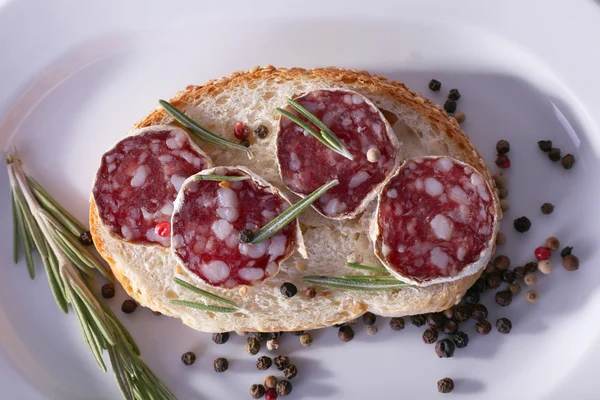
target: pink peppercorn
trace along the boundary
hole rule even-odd
[[[534,252],[535,257],[539,260],[541,261],[549,259],[551,255],[551,252],[549,248],[543,246],[539,246],[541,247],[536,248]]]

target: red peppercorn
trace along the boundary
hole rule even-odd
[[[247,127],[241,122],[237,122],[234,129],[234,134],[237,139],[242,140],[247,139],[249,135],[249,131]]]
[[[277,393],[275,389],[271,388],[272,389],[268,389],[265,393],[265,399],[268,400],[276,400],[277,398]]]
[[[550,249],[546,247],[541,246],[537,248],[536,248],[534,252],[535,257],[540,261],[549,259],[551,255],[551,253]]]
[[[155,227],[155,230],[156,234],[162,237],[166,237],[170,235],[171,231],[171,227],[169,222],[165,221],[160,221],[162,222],[157,223]]]
[[[506,154],[497,154],[497,157],[495,162],[498,167],[504,169],[508,168],[512,165],[511,164],[510,160]]]

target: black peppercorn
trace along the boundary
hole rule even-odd
[[[79,239],[80,243],[81,243],[86,246],[92,245],[93,244],[93,240],[90,232],[89,231],[85,231],[80,234]]]
[[[443,339],[438,341],[437,340],[435,347],[435,351],[439,358],[449,358],[453,356],[454,355],[455,347],[454,343],[449,339]]]
[[[507,283],[513,283],[516,278],[515,275],[514,271],[508,270],[502,272],[502,280]]]
[[[463,298],[463,301],[468,305],[474,305],[480,302],[480,296],[478,291],[473,289],[469,289]]]
[[[291,331],[293,332],[289,332],[294,336],[301,336],[306,333],[304,332],[306,331]]]
[[[129,314],[133,313],[136,309],[138,305],[134,300],[128,299],[130,300],[125,300],[122,304],[122,305],[121,309],[123,313]]]
[[[538,141],[538,145],[541,150],[545,152],[549,152],[552,148],[552,141],[548,140],[540,140],[542,141]]]
[[[249,229],[245,229],[239,232],[239,241],[243,243],[247,243],[251,242],[254,238],[254,233]]]
[[[261,398],[265,395],[265,391],[266,391],[264,386],[260,384],[253,384],[250,389],[250,394],[252,398],[257,399]]]
[[[264,332],[253,332],[252,335],[255,338],[261,342],[262,342],[268,339],[269,334]]]
[[[569,255],[571,255],[573,247],[572,246],[568,246],[564,248],[563,248],[560,253],[561,257],[563,257],[563,258]]]
[[[224,332],[222,333],[213,333],[212,335],[212,339],[214,343],[219,344],[223,344],[227,342],[229,338],[229,334],[228,332]]]
[[[426,324],[426,319],[425,315],[415,315],[410,317],[411,321],[411,323],[415,326],[420,327]]]
[[[290,298],[296,295],[297,291],[297,289],[295,285],[289,282],[286,282],[282,284],[280,289],[281,293],[282,294],[287,297]]]
[[[268,128],[264,125],[260,125],[254,130],[254,134],[259,138],[262,139],[266,138],[269,132]]]
[[[448,113],[453,113],[456,111],[457,105],[456,101],[454,100],[448,99],[444,104],[444,110]]]
[[[283,372],[284,376],[288,379],[292,379],[296,377],[297,375],[297,368],[295,365],[291,364],[283,370]]]
[[[259,351],[261,347],[260,341],[254,337],[248,337],[246,343],[246,351],[251,355],[256,355]]]
[[[436,329],[437,329],[443,326],[445,320],[442,314],[438,313],[432,313],[427,316],[427,323],[431,328]]]
[[[519,267],[515,267],[513,271],[516,279],[520,279],[523,278],[526,272],[525,267],[521,266],[517,266]]]
[[[495,272],[489,273],[486,279],[486,285],[488,289],[493,290],[497,289],[501,284],[502,282],[502,277],[500,272],[496,271]]]
[[[502,271],[507,270],[510,266],[510,260],[507,256],[503,255],[500,255],[495,258],[494,263],[497,269]]]
[[[362,317],[363,322],[367,325],[373,325],[376,321],[376,317],[373,313],[369,312],[366,312]]]
[[[153,315],[157,316],[161,316],[162,314],[161,312],[157,311],[152,311]]]
[[[283,333],[284,332],[271,332],[267,334],[267,340],[273,340],[271,339],[279,340]]]
[[[566,169],[571,169],[573,166],[575,162],[575,157],[571,154],[567,154],[561,158],[561,163],[565,170]]]
[[[432,78],[428,85],[429,89],[436,92],[440,90],[441,88],[441,82],[438,81]]]
[[[193,365],[196,360],[196,354],[190,351],[185,353],[181,356],[181,361],[186,365]]]
[[[107,283],[103,285],[101,289],[101,293],[103,298],[108,299],[113,298],[115,294],[115,290],[114,285],[110,283]]]
[[[469,319],[470,313],[470,309],[468,306],[462,305],[458,305],[455,309],[454,313],[454,317],[455,321],[461,323]]]
[[[228,360],[225,358],[218,358],[214,361],[213,365],[215,372],[220,373],[224,372],[228,369],[229,365]]]
[[[277,369],[281,371],[288,367],[290,363],[289,357],[281,355],[278,356],[274,358],[274,363]]]
[[[347,325],[340,327],[338,331],[338,337],[341,341],[346,342],[347,342],[351,341],[354,337],[354,332],[351,326]]]
[[[551,161],[555,162],[560,160],[561,158],[561,150],[558,148],[553,148],[548,152],[548,156]]]
[[[443,316],[447,319],[453,319],[454,317],[454,307],[453,309],[452,307],[447,309],[442,312]]]
[[[457,90],[459,89],[451,89],[449,92],[448,99],[456,101],[460,99],[461,96],[459,91]]]
[[[425,344],[432,344],[436,342],[438,338],[438,334],[436,330],[432,328],[427,328],[424,332],[422,336],[422,339]]]
[[[484,320],[488,317],[488,311],[486,306],[482,304],[478,304],[473,307],[473,309],[471,315],[473,319],[477,321]]]
[[[552,213],[554,209],[554,205],[551,203],[544,203],[541,207],[541,209],[542,213],[547,215]]]
[[[453,336],[453,341],[456,346],[456,347],[461,348],[467,347],[469,340],[469,338],[467,334],[463,332],[458,332]]]
[[[499,332],[503,334],[509,334],[512,328],[512,324],[510,320],[506,318],[501,318],[496,321],[496,327]]]
[[[491,324],[489,321],[485,320],[481,320],[476,323],[476,329],[479,334],[486,335],[490,333],[491,329]]]
[[[477,292],[482,293],[485,291],[486,287],[486,280],[482,277],[480,277],[475,283],[472,288],[477,291]]]
[[[453,391],[454,387],[454,383],[452,379],[447,377],[442,379],[437,382],[438,392],[441,393],[449,393]]]
[[[278,382],[276,386],[276,391],[279,396],[285,396],[289,395],[292,391],[292,385],[289,381],[285,380],[281,380],[283,381]]]
[[[538,267],[537,262],[529,262],[525,264],[524,268],[524,272],[525,272],[524,276],[528,273],[532,272],[536,272],[538,269]]]
[[[240,142],[241,145],[245,147],[250,147],[251,144],[249,140],[247,139],[242,139]]]
[[[392,317],[389,322],[390,328],[394,331],[396,331],[403,330],[405,326],[405,322],[403,318],[399,317]]]
[[[509,306],[511,304],[513,296],[511,292],[507,290],[503,290],[496,293],[495,298],[497,304],[503,307]]]
[[[256,363],[256,366],[258,370],[265,370],[269,369],[272,365],[272,359],[266,356],[263,356],[259,357]]]
[[[455,321],[449,320],[445,322],[443,328],[443,332],[446,334],[451,335],[457,332],[458,330],[458,325]]]
[[[528,231],[531,227],[531,222],[527,217],[523,216],[514,220],[514,227],[518,232],[523,233]]]
[[[504,140],[501,140],[497,142],[496,147],[497,153],[502,154],[508,153],[510,149],[510,145],[508,141]]]

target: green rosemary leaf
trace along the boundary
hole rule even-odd
[[[281,108],[276,108],[280,113],[301,127],[308,132],[314,137],[327,147],[331,149],[332,151],[339,152],[339,149],[326,140],[324,138],[321,133],[318,132],[311,126],[306,122],[292,113],[286,110]]]
[[[179,300],[170,300],[170,303],[177,305],[183,306],[200,310],[215,312],[220,313],[230,313],[239,312],[241,309],[235,308],[224,307],[218,306],[206,305],[201,303]]]
[[[52,231],[51,236],[57,245],[75,267],[87,276],[92,277],[93,275],[92,271],[93,267],[91,267],[85,263],[85,261],[81,260],[78,256],[69,245],[67,240],[56,231]]]
[[[241,308],[234,302],[199,288],[187,282],[175,277],[174,282],[183,287],[195,293],[215,301],[223,303],[236,308],[239,309]]]
[[[103,309],[107,313],[107,317],[114,327],[116,331],[117,336],[121,336],[123,339],[129,346],[134,355],[139,356],[140,352],[139,348],[137,344],[129,332],[122,324],[119,319],[115,316],[111,309],[102,302]],[[99,298],[96,296],[97,300]]]
[[[232,176],[212,175],[197,174],[194,176],[194,180],[199,181],[242,181],[250,179],[250,177],[245,175],[243,176]]]
[[[378,272],[389,273],[386,269],[382,267],[378,267],[368,266],[357,263],[355,263],[347,262],[346,265],[347,267],[355,269],[371,271]]]
[[[257,244],[264,240],[269,238],[278,232],[297,217],[303,210],[309,206],[329,189],[335,186],[339,183],[336,179],[315,190],[315,191],[280,214],[255,233],[253,238],[250,244]]]
[[[377,281],[393,281],[402,282],[391,276],[386,276],[364,275],[345,275],[341,278],[352,280]]]
[[[164,100],[159,100],[159,103],[165,110],[169,114],[176,120],[193,133],[201,138],[210,142],[214,142],[224,146],[241,150],[246,151],[251,159],[253,154],[250,149],[242,145],[223,138],[211,132],[197,123],[183,112]]]
[[[359,281],[337,277],[323,276],[306,276],[302,279],[308,283],[314,284],[320,286],[340,289],[362,291],[370,291],[389,290],[403,288],[411,285],[398,281],[387,281],[379,280],[375,282],[363,281]]]
[[[120,363],[117,357],[115,348],[109,346],[107,350],[108,352],[110,361],[113,368],[113,372],[117,381],[118,385],[123,396],[127,400],[133,400],[133,397],[129,389],[128,384],[123,371]]]
[[[16,222],[17,230],[19,234],[21,245],[22,243],[27,268],[30,278],[33,279],[35,278],[35,268],[32,254],[33,250],[31,243],[27,235],[27,228],[25,227],[25,223],[23,214],[22,209],[19,204],[17,204],[16,215]]]
[[[19,240],[20,235],[17,218],[17,208],[14,193],[11,192],[11,204],[12,210],[13,232],[13,258],[14,264],[18,264],[19,260]]]
[[[86,323],[87,319],[85,313],[85,306],[80,299],[74,298],[72,305],[84,339],[90,351],[93,355],[97,363],[101,369],[105,372],[107,371],[106,366],[102,359],[102,349],[99,345],[92,332],[91,326]]]
[[[55,300],[60,309],[66,314],[68,314],[68,309],[66,295],[64,289],[61,285],[62,279],[53,270],[55,266],[52,264],[55,259],[52,252],[48,259],[43,260],[43,264],[47,277],[48,282],[52,293]],[[58,267],[56,264],[56,268],[58,271]]]

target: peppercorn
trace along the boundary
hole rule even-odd
[[[136,309],[138,305],[134,300],[128,299],[128,300],[123,301],[121,309],[123,313],[129,314],[133,313]]]
[[[452,307],[447,309],[442,312],[443,316],[448,319],[453,319],[454,315],[454,309]]]
[[[505,154],[497,154],[497,159],[496,157],[495,164],[500,168],[505,169],[510,168],[511,164],[509,157]]]
[[[470,313],[470,308],[464,305],[459,305],[455,308],[454,315],[454,319],[456,322],[461,323],[469,319]]]
[[[554,205],[550,203],[544,203],[541,207],[541,209],[542,213],[547,215],[552,213],[554,209]]]
[[[78,240],[79,238],[80,243],[84,245],[84,246],[88,246],[93,244],[93,240],[90,232],[89,231],[85,231],[80,234]]]
[[[573,247],[572,246],[568,246],[564,248],[563,248],[560,253],[561,257],[565,258],[566,256],[571,255]]]
[[[438,392],[441,393],[451,393],[454,388],[454,383],[452,379],[447,377],[442,379],[437,382]]]
[[[463,112],[456,112],[454,115],[454,117],[459,124],[462,124],[466,119],[466,114]]]
[[[338,337],[341,341],[346,342],[347,342],[351,341],[354,337],[354,332],[351,326],[347,325],[343,325],[345,326],[340,327],[338,331]]]
[[[486,306],[482,304],[478,304],[473,307],[471,314],[471,315],[474,320],[478,321],[487,319],[488,315],[488,311]]]
[[[363,322],[367,325],[373,325],[376,321],[376,317],[373,313],[369,312],[366,312],[362,317]]]
[[[254,332],[253,331],[252,336],[261,342],[265,341],[268,337],[268,334],[264,332]]]
[[[523,233],[528,231],[531,227],[531,222],[527,217],[523,216],[514,220],[514,227],[518,232]]]
[[[229,339],[229,334],[228,332],[224,332],[222,333],[213,333],[212,335],[212,339],[214,343],[218,344],[222,344],[226,343]]]
[[[560,246],[560,242],[558,238],[554,237],[550,237],[546,239],[545,246],[548,248],[553,251],[558,250],[558,249]]]
[[[515,281],[508,286],[508,290],[515,296],[521,293],[521,285]]]
[[[267,341],[266,346],[269,351],[276,350],[280,347],[279,346],[278,339],[271,339]]]
[[[444,318],[442,314],[438,313],[432,313],[427,315],[427,323],[431,328],[436,329],[440,328],[444,323]]]
[[[371,325],[367,327],[367,332],[369,336],[374,336],[378,333],[378,329],[377,326],[373,325]]]
[[[436,342],[438,338],[438,334],[436,330],[432,328],[427,328],[424,332],[422,336],[422,339],[425,344],[432,344]]]
[[[517,266],[519,267],[515,267],[513,271],[516,279],[520,279],[523,278],[526,272],[525,267],[521,266]]]
[[[486,282],[487,288],[491,290],[497,289],[501,284],[502,282],[502,277],[500,272],[493,272],[487,275]]]
[[[289,333],[293,334],[291,335],[297,336],[301,336],[306,332],[304,331],[293,331]]]
[[[513,297],[511,292],[507,290],[503,290],[496,293],[495,298],[497,304],[503,307],[509,306],[510,305],[512,301],[512,297]]]
[[[184,364],[189,366],[190,365],[194,364],[196,360],[196,356],[194,352],[188,351],[181,356],[181,360]]]
[[[500,255],[495,258],[494,263],[497,269],[502,270],[500,271],[507,270],[510,266],[510,260],[507,256],[503,255]]]
[[[251,355],[255,355],[259,352],[261,345],[259,340],[254,337],[249,337],[246,342],[246,351]]]
[[[562,259],[562,264],[564,268],[568,271],[574,271],[578,269],[579,267],[579,260],[577,256],[570,254],[569,254]]]
[[[441,82],[438,81],[432,78],[428,85],[429,89],[436,92],[440,90],[441,88]]]
[[[240,142],[241,145],[248,148],[251,144],[249,140],[247,139],[242,139]]]
[[[296,377],[297,375],[297,368],[295,365],[291,364],[283,370],[283,372],[284,376],[288,379],[292,379]]]
[[[415,326],[419,327],[423,326],[426,322],[426,317],[427,316],[419,314],[421,315],[414,315],[410,317],[411,321],[411,323]]]
[[[282,396],[286,396],[290,394],[292,390],[292,385],[289,381],[285,380],[281,380],[283,381],[278,382],[276,386],[276,391],[278,395]]]
[[[254,238],[254,233],[249,229],[245,229],[239,232],[239,241],[243,243],[247,243],[251,242]]]
[[[288,367],[290,363],[289,357],[281,355],[278,356],[274,358],[274,363],[277,369],[281,371]]]
[[[162,314],[161,312],[157,311],[152,311],[153,315],[157,316],[161,316]]]
[[[513,283],[515,279],[515,274],[513,271],[509,270],[506,270],[502,272],[502,280],[507,283]]]
[[[502,187],[498,188],[498,197],[501,199],[506,199],[508,196],[508,191],[505,187]]]
[[[480,277],[475,283],[472,288],[480,293],[482,293],[485,291],[486,287],[486,280],[482,277]]]
[[[497,153],[502,154],[508,153],[510,150],[510,145],[508,141],[504,140],[499,140],[496,145],[496,149]]]
[[[571,154],[569,153],[561,158],[561,163],[564,169],[568,169],[567,170],[572,168],[575,162],[575,157]]]
[[[551,161],[555,162],[560,160],[561,158],[561,150],[558,148],[553,148],[548,152],[548,156]]]
[[[485,320],[481,320],[476,323],[476,329],[479,334],[486,335],[490,333],[491,329],[491,324],[489,321]]]
[[[254,134],[259,138],[262,139],[266,138],[269,132],[268,128],[264,125],[260,125],[254,130]]]
[[[491,261],[487,263],[485,270],[485,272],[489,274],[497,271],[497,270],[493,262],[491,262]]]
[[[235,331],[235,333],[239,336],[243,337],[247,335],[249,333],[245,331]]]
[[[403,330],[405,326],[405,322],[403,318],[399,317],[392,317],[389,322],[390,328],[394,331],[398,331]]]
[[[469,338],[467,334],[463,332],[458,332],[453,336],[453,341],[456,347],[461,348],[467,347],[469,340]]]
[[[496,245],[501,245],[505,244],[507,239],[506,234],[502,232],[498,232],[496,239]]]
[[[526,300],[530,303],[532,303],[532,304],[537,302],[539,297],[538,292],[534,290],[528,290],[525,295]]]
[[[449,91],[448,98],[448,99],[456,101],[460,99],[461,97],[461,95],[458,89],[452,89]]]
[[[366,155],[367,157],[367,161],[371,163],[376,163],[380,160],[381,156],[381,153],[379,149],[375,147],[370,147],[372,148],[369,148]]]
[[[265,393],[265,400],[276,400],[277,398],[277,393],[275,389],[267,389]]]
[[[300,342],[303,346],[308,347],[312,345],[313,341],[312,335],[309,333],[305,333],[304,335],[300,336]]]
[[[264,386],[267,388],[275,388],[276,384],[277,384],[278,380],[275,376],[271,375],[270,375],[266,377],[264,381]]]
[[[257,399],[262,398],[265,394],[265,388],[263,385],[257,384],[253,384],[250,389],[250,394],[252,398]]]
[[[242,122],[237,122],[234,128],[234,135],[237,139],[242,140],[247,139],[249,134],[248,129],[244,123]]]
[[[297,289],[295,285],[289,282],[284,282],[281,286],[280,290],[282,295],[286,296],[286,297],[290,298],[296,295],[297,291]]]
[[[443,329],[442,329],[445,334],[451,335],[457,332],[458,330],[458,325],[455,321],[449,320],[444,323]]]
[[[258,370],[265,370],[269,369],[272,365],[272,359],[266,356],[262,356],[260,357],[259,357],[256,363],[256,366]]]
[[[550,249],[546,247],[540,246],[534,250],[534,254],[537,259],[541,261],[542,260],[546,260],[550,258],[551,254],[551,253]]]
[[[525,274],[526,274],[529,272],[536,272],[537,270],[537,262],[529,262],[524,266]]]
[[[506,187],[508,183],[509,179],[507,175],[503,172],[499,172],[495,174],[494,173],[493,178],[496,185],[496,186],[501,187]]]
[[[228,369],[229,365],[229,361],[225,358],[218,358],[214,361],[213,365],[215,372],[220,373],[224,372]]]
[[[528,272],[524,277],[524,281],[527,286],[534,286],[537,282],[537,275],[533,272]]]
[[[277,340],[281,337],[284,332],[278,331],[276,332],[271,332],[267,334],[267,340],[275,339]]]
[[[503,334],[509,334],[512,328],[512,324],[510,320],[506,318],[501,318],[496,321],[496,327],[499,332]]]
[[[454,100],[448,99],[444,104],[444,110],[448,113],[453,113],[456,111],[457,105],[456,101]]]
[[[453,356],[454,355],[455,347],[454,343],[449,339],[446,339],[448,338],[437,341],[435,347],[435,351],[439,358],[449,358]]]
[[[538,270],[544,274],[550,274],[552,271],[552,264],[550,260],[540,260],[538,264]]]
[[[501,199],[500,202],[500,207],[503,212],[507,212],[510,208],[510,200],[508,199]]]
[[[549,152],[552,148],[552,141],[548,140],[540,140],[542,141],[538,141],[538,145],[541,150],[545,152]]]
[[[107,283],[103,285],[101,289],[101,293],[103,298],[108,299],[113,298],[115,294],[115,290],[114,285],[110,283]]]
[[[307,297],[308,299],[312,299],[316,296],[316,292],[315,288],[311,287],[308,288],[304,290],[306,291],[304,293],[306,298]]]
[[[468,305],[474,305],[480,302],[480,296],[478,291],[472,289],[468,289],[463,299],[463,301]]]

